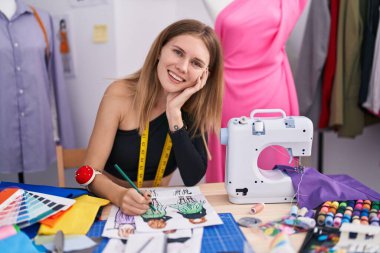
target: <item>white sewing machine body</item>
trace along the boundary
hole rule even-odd
[[[225,186],[229,197],[230,202],[238,204],[253,203],[269,203],[292,202],[295,194],[292,184],[291,178],[279,170],[263,170],[259,168],[257,163],[261,151],[267,147],[273,145],[277,145],[286,148],[291,156],[310,156],[311,152],[313,135],[313,125],[310,119],[302,116],[295,116],[287,117],[284,111],[277,109],[259,109],[251,112],[250,118],[244,117],[230,119],[227,128],[222,129],[221,134],[221,143],[227,145]],[[254,115],[258,113],[281,113],[283,117],[265,117],[255,118]]]

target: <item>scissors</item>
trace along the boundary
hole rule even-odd
[[[63,253],[64,251],[64,235],[62,231],[60,229],[56,234],[54,238],[54,248],[52,252],[53,253]]]

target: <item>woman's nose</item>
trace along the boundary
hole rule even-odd
[[[178,61],[176,65],[176,68],[182,72],[185,73],[188,71],[189,61],[186,59],[182,59],[178,60]]]

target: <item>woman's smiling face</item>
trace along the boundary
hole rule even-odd
[[[194,35],[180,35],[173,38],[162,47],[159,60],[157,67],[158,78],[163,88],[166,92],[176,92],[181,91],[196,84],[197,80],[208,67],[210,58],[209,52],[203,41]]]

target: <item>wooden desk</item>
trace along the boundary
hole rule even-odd
[[[228,212],[233,214],[236,221],[242,217],[252,216],[249,212],[252,204],[240,205],[230,203],[223,183],[214,183],[210,184],[204,184],[198,185],[209,202],[219,214]],[[291,203],[282,203],[278,204],[266,204],[264,210],[260,213],[254,216],[261,219],[264,223],[270,221],[278,219],[289,214],[291,206]],[[262,253],[269,252],[269,245],[272,239],[264,237],[262,234],[255,232],[248,228],[241,227],[244,234],[256,253]],[[290,236],[290,240],[293,247],[298,252],[307,233],[301,233]]]

